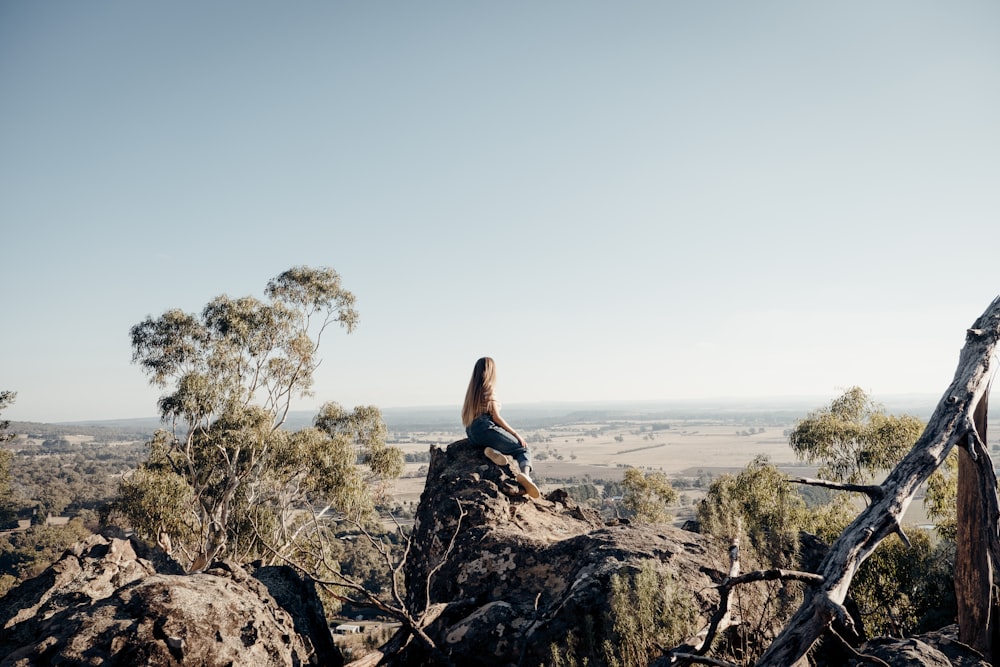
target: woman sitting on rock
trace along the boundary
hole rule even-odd
[[[462,419],[468,439],[473,445],[484,448],[484,453],[490,460],[499,465],[509,465],[508,456],[512,456],[519,466],[519,471],[515,476],[518,482],[532,498],[540,498],[539,490],[530,477],[531,468],[527,445],[524,440],[500,415],[501,405],[494,392],[496,377],[495,361],[489,357],[477,359],[467,391],[462,412]]]

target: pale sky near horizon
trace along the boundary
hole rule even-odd
[[[261,296],[267,280],[294,265],[332,266],[356,295],[361,324],[350,337],[337,330],[325,339],[314,397],[294,406],[308,410],[328,400],[381,407],[460,404],[475,358],[489,354],[497,360],[504,403],[818,396],[824,401],[855,384],[875,395],[943,392],[951,380],[967,328],[1000,292],[1000,3],[893,0],[878,2],[296,2],[43,2],[0,0],[0,281],[0,388],[19,392],[2,417],[26,422],[152,417],[159,392],[130,361],[129,327],[175,306],[195,313],[217,294]]]

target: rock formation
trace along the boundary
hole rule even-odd
[[[403,628],[386,649],[356,664],[423,665],[548,665],[571,654],[577,664],[606,665],[601,646],[615,639],[607,621],[613,576],[638,571],[644,563],[655,562],[683,591],[696,628],[704,627],[719,604],[718,587],[729,570],[728,546],[703,535],[668,526],[631,525],[626,521],[605,522],[597,512],[574,503],[563,490],[542,484],[543,498],[535,501],[522,494],[510,468],[494,465],[464,439],[443,449],[432,447],[426,486],[421,498],[405,566],[407,605],[427,640]],[[342,665],[312,585],[285,567],[259,567],[217,563],[202,573],[186,574],[161,551],[147,549],[133,540],[95,536],[78,544],[41,575],[14,589],[0,602],[0,667],[58,664],[69,665]],[[874,639],[859,649],[894,667],[914,665],[980,667],[988,664],[958,640],[954,628],[904,640]],[[872,664],[870,659],[859,661],[853,649],[824,642],[814,664],[829,665]],[[823,545],[810,543],[818,561]]]
[[[960,642],[958,636],[958,625],[953,625],[942,629],[914,637],[901,639],[893,638],[875,638],[861,647],[863,653],[880,659],[893,667],[990,667],[991,663],[983,659],[970,647]],[[863,662],[859,660],[849,663],[853,665],[873,664],[869,661]]]
[[[44,573],[11,591],[3,600],[0,621],[0,666],[62,665],[197,665],[201,666],[342,664],[312,588],[287,568],[261,568],[253,574],[238,566],[218,562],[203,573],[185,574],[160,552],[148,551],[133,541],[96,535],[76,545]]]
[[[455,665],[550,664],[552,647],[564,651],[570,631],[601,633],[601,619],[610,597],[611,576],[639,568],[642,562],[651,559],[663,564],[690,594],[704,622],[719,600],[715,588],[728,570],[727,548],[706,537],[669,526],[606,525],[596,511],[576,505],[562,490],[542,487],[543,498],[535,502],[523,494],[513,478],[513,470],[493,464],[464,439],[443,449],[432,448],[427,483],[419,504],[406,572],[410,607],[427,610],[447,603],[425,630]],[[413,640],[395,662],[399,664],[432,663],[424,644]],[[589,645],[600,646],[604,636],[581,637]]]

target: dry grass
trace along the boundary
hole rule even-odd
[[[766,456],[771,463],[793,476],[815,476],[815,468],[798,462],[788,443],[786,431],[795,427],[793,423],[762,426],[730,422],[724,423],[702,421],[666,420],[648,421],[630,420],[609,422],[584,422],[545,429],[521,431],[529,443],[534,461],[535,477],[546,487],[567,483],[571,480],[621,480],[627,467],[659,471],[673,478],[696,478],[700,475],[716,476],[740,471],[757,456]],[[406,452],[427,452],[432,444],[443,447],[465,436],[458,429],[451,431],[413,432],[393,444]],[[394,483],[393,496],[402,504],[417,503],[424,486],[424,475],[419,473],[426,463],[409,463],[403,477]],[[906,515],[906,523],[920,525],[927,523],[921,496],[912,503]],[[702,496],[701,492],[688,490],[687,502],[694,502]]]

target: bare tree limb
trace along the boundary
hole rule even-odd
[[[673,665],[687,659],[681,656],[703,656],[707,653],[718,634],[732,625],[730,593],[733,587],[733,581],[738,577],[741,566],[740,561],[740,544],[742,529],[742,521],[737,522],[737,533],[734,537],[728,551],[730,563],[728,574],[719,587],[719,607],[709,620],[708,625],[700,632],[686,643],[669,650],[665,650],[663,656],[653,663],[657,665]]]
[[[732,625],[730,618],[731,606],[731,591],[737,586],[750,583],[773,580],[798,581],[814,586],[823,584],[823,576],[813,573],[781,569],[769,569],[749,572],[743,575],[729,577],[719,585],[720,602],[719,608],[710,621],[709,626],[697,637],[705,637],[699,641],[693,640],[688,643],[665,652],[666,660],[660,659],[654,664],[661,665],[673,665],[689,659],[693,655],[702,656],[708,651],[717,635]],[[841,615],[850,624],[850,619],[845,610]]]
[[[794,483],[816,486],[838,490],[863,493],[875,500],[880,499],[884,494],[882,487],[877,485],[863,485],[835,482],[826,480],[802,477],[792,477],[787,480]]]
[[[965,444],[967,438],[978,438],[973,421],[973,412],[988,390],[993,370],[993,358],[1000,336],[1000,298],[996,298],[968,331],[955,376],[931,417],[925,430],[911,450],[881,484],[883,495],[863,510],[834,543],[818,570],[825,580],[822,585],[807,591],[802,604],[779,635],[758,661],[758,666],[771,665],[785,667],[796,663],[805,655],[836,616],[836,608],[841,607],[858,567],[886,537],[896,532],[904,514],[919,488],[942,462],[956,444]]]
[[[717,667],[739,667],[734,663],[707,657],[702,655],[685,653],[675,653],[674,656],[679,659],[692,663],[696,663],[709,665]]]
[[[824,582],[824,578],[819,574],[801,571],[789,570],[776,568],[774,569],[754,571],[728,580],[720,585],[720,589],[730,589],[738,585],[760,581],[776,580],[791,581],[798,581],[812,585],[820,585]]]
[[[856,649],[832,627],[829,627],[829,634],[838,640],[842,647],[850,653],[856,660],[876,665],[879,667],[891,667],[888,663],[875,656],[861,653]]]

